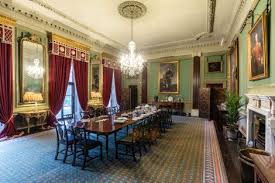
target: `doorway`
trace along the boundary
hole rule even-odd
[[[138,92],[137,85],[129,85],[129,103],[130,109],[135,109],[136,105],[137,107],[138,99]]]

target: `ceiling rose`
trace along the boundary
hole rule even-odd
[[[125,1],[119,5],[118,10],[121,16],[125,17],[126,18],[130,18],[134,19],[139,18],[145,15],[145,14],[147,10],[145,5],[140,2],[136,1]]]

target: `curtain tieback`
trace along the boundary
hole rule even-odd
[[[13,114],[9,119],[5,124],[8,124],[13,118]]]
[[[49,111],[51,115],[55,116],[55,115],[52,111],[51,109],[50,111]]]

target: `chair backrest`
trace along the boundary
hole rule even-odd
[[[87,134],[85,128],[79,127],[75,127],[74,130],[74,137],[75,141],[77,138],[77,142],[83,144],[81,145],[86,145],[87,143]]]
[[[60,120],[56,121],[56,125],[55,125],[57,136],[57,141],[61,142],[62,143],[67,143],[68,141],[68,137],[69,135],[73,135],[73,132],[71,127],[70,125],[72,124],[66,124],[66,121],[63,119],[64,120]]]
[[[139,123],[135,125],[134,124],[133,129],[132,142],[136,142],[142,138],[144,133],[142,132],[144,131],[143,124],[141,123]]]
[[[92,116],[90,116],[90,112],[88,111],[83,111],[79,113],[81,114],[80,115],[81,119],[88,119]]]
[[[88,110],[90,118],[91,118],[95,117],[96,113],[95,115],[95,109],[93,107],[89,107],[89,110]]]

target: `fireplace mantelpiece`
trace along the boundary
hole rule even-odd
[[[274,142],[275,136],[275,96],[263,96],[259,95],[247,94],[248,101],[247,108],[247,131],[246,129],[247,135],[246,142],[248,145],[248,142],[252,140],[251,128],[252,128],[253,113],[257,113],[263,115],[265,118],[265,150],[270,153],[275,154],[275,140]]]

